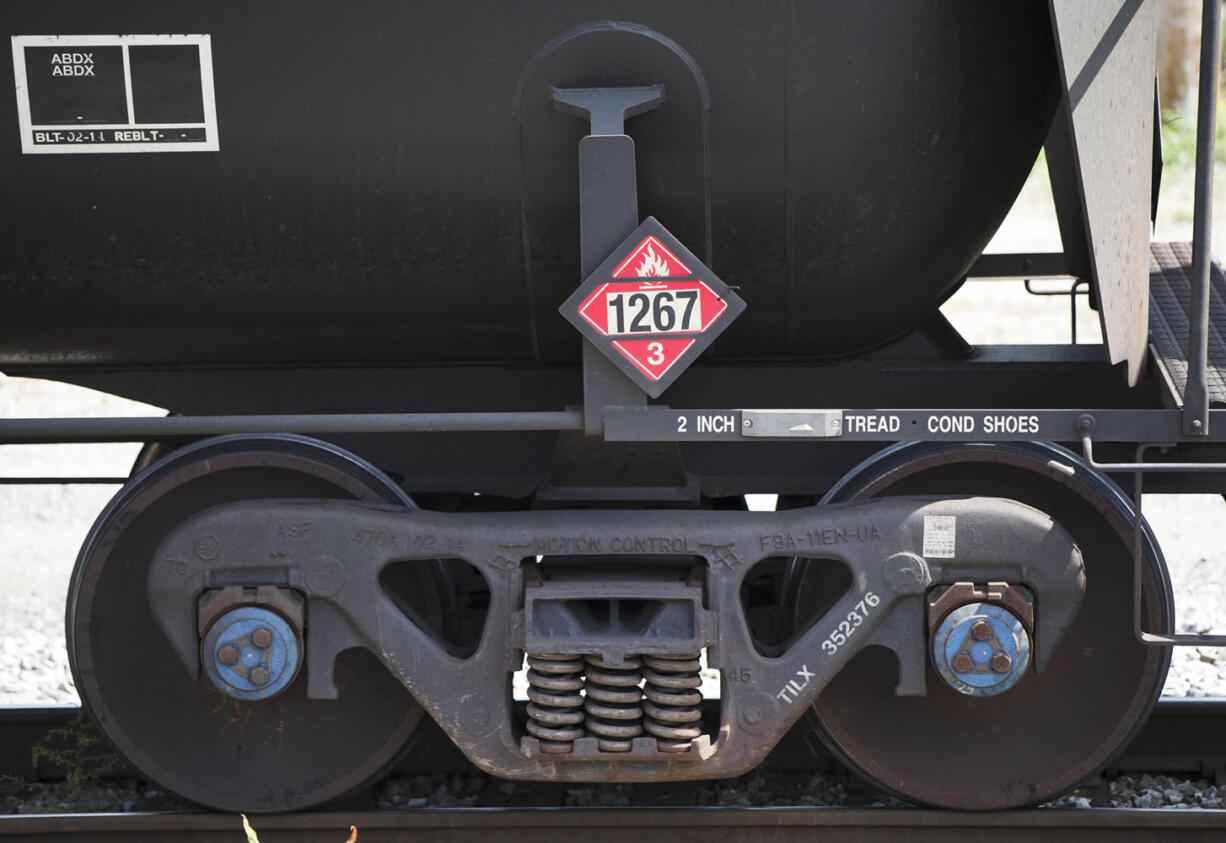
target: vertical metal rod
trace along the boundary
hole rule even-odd
[[[1134,473],[1134,518],[1132,544],[1133,564],[1133,631],[1138,641],[1144,643],[1146,634],[1144,623],[1142,602],[1144,554],[1143,513],[1143,484],[1144,472],[1139,470]],[[1135,462],[1139,465],[1144,463],[1144,453],[1149,446],[1144,443],[1138,443],[1135,453]]]
[[[582,280],[587,278],[638,224],[637,188],[634,144],[630,136],[620,135],[589,135],[580,142],[580,243]],[[602,435],[604,427],[604,407],[609,406],[646,406],[647,396],[637,385],[587,339],[582,340],[585,430],[591,436]]]
[[[1193,228],[1193,257],[1188,358],[1189,366],[1183,413],[1183,433],[1190,435],[1206,435],[1208,431],[1208,399],[1205,385],[1208,353],[1209,307],[1214,150],[1220,70],[1221,14],[1221,0],[1205,0],[1203,7],[1198,102],[1194,215]]]

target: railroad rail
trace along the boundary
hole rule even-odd
[[[679,807],[667,802],[685,802],[686,786],[673,786],[667,795],[643,789],[643,806],[615,809],[562,807],[563,789],[555,785],[518,783],[514,795],[498,797],[496,785],[487,789],[495,798],[478,800],[479,807],[376,811],[372,794],[357,795],[323,812],[252,817],[261,842],[342,843],[351,824],[359,829],[359,841],[483,840],[494,832],[504,841],[572,840],[578,826],[588,841],[620,840],[631,834],[645,843],[661,840],[807,840],[830,838],[849,841],[890,839],[948,841],[992,839],[1025,841],[1047,839],[1090,841],[1226,840],[1226,811],[1203,810],[1091,808],[969,813],[902,808],[742,807]],[[1140,734],[1107,772],[1200,775],[1226,784],[1226,700],[1163,700]],[[244,841],[240,820],[235,815],[192,813],[97,813],[0,816],[0,840],[77,841],[129,840],[141,836],[169,842]],[[74,707],[0,709],[0,773],[27,778],[53,778],[64,775],[45,762],[32,766],[28,748],[48,739],[49,733],[74,723],[80,712]],[[476,771],[431,723],[395,774],[470,773]],[[834,758],[796,736],[788,736],[763,766],[774,775],[841,771]]]
[[[1108,767],[1106,773],[1174,773],[1202,776],[1226,786],[1226,698],[1164,698],[1159,702],[1140,733]],[[0,707],[0,776],[53,779],[64,775],[46,762],[32,764],[29,748],[46,740],[50,732],[75,722],[82,714],[76,706],[20,707]],[[405,758],[394,772],[406,776],[427,773],[476,773],[476,769],[432,721],[424,722]],[[762,768],[777,771],[840,772],[837,761],[821,746],[801,738],[795,730],[781,741]],[[534,786],[528,783],[518,783],[520,789]]]
[[[1122,841],[1218,841],[1226,831],[1226,813],[1211,811],[1096,809],[1041,810],[982,813],[900,809],[647,808],[611,810],[607,809],[510,809],[426,810],[407,813],[314,813],[263,817],[254,823],[262,843],[342,843],[352,824],[359,829],[358,843],[384,843],[388,841],[486,841],[494,834],[504,843],[548,843],[574,840],[578,833],[589,843],[634,839],[643,843],[662,841],[807,841],[833,839],[850,843],[888,839],[918,842],[981,841],[990,834],[993,841],[1062,841],[1118,843]],[[129,840],[142,836],[167,843],[235,843],[243,840],[242,828],[234,815],[114,814],[110,815],[22,816],[0,818],[0,839],[34,840],[70,843]]]

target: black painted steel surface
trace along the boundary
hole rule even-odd
[[[577,144],[586,127],[552,108],[550,86],[665,84],[665,105],[626,124],[638,147],[640,210],[655,215],[744,296],[750,308],[713,350],[723,358],[844,354],[879,344],[919,324],[951,292],[1004,216],[1040,146],[1056,102],[1055,64],[1046,2],[755,3],[535,2],[525,4],[269,3],[243,9],[214,3],[49,1],[5,6],[0,18],[4,35],[207,33],[211,36],[220,144],[219,152],[22,155],[12,99],[0,113],[0,366],[281,362],[576,361],[581,342],[556,309],[579,282]],[[12,90],[11,64],[0,61],[0,86]]]

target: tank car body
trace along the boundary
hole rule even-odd
[[[1154,471],[1150,489],[1226,490],[1212,373],[1221,369],[1201,321],[1226,283],[1199,250],[1149,248],[1147,224],[1156,187],[1152,45],[1156,2],[782,3],[267,4],[239,11],[213,4],[49,2],[5,8],[17,109],[0,110],[0,371],[89,386],[167,408],[167,419],[0,420],[0,442],[144,441],[140,460],[81,548],[68,599],[68,646],[81,698],[120,753],[151,778],[203,805],[256,812],[310,807],[352,791],[385,771],[428,715],[484,770],[513,779],[645,781],[734,775],[752,768],[800,720],[878,785],[917,803],[992,809],[1043,802],[1103,767],[1148,716],[1168,667],[1173,607],[1161,551],[1118,478]],[[971,347],[937,310],[967,278],[1067,277],[1089,287],[1103,324],[1103,345]],[[1045,147],[1064,248],[1059,254],[981,255]],[[752,493],[778,495],[777,513],[741,512]],[[702,666],[720,673],[719,703],[702,702]],[[1156,472],[1141,445],[1179,443]],[[523,672],[527,702],[510,701],[514,673]],[[999,737],[992,755],[976,745],[986,731]]]
[[[217,153],[148,155],[137,168],[126,155],[31,156],[4,171],[2,363],[120,365],[516,362],[574,363],[580,343],[556,310],[580,278],[576,147],[586,127],[552,108],[551,87],[665,84],[667,105],[630,122],[639,151],[640,201],[729,282],[753,294],[755,305],[720,345],[720,356],[750,359],[845,354],[883,344],[930,316],[961,279],[1005,214],[1041,143],[1058,95],[1050,27],[1041,4],[1011,4],[989,12],[954,3],[866,9],[761,4],[716,13],[697,4],[631,6],[623,16],[639,25],[566,33],[613,12],[599,2],[424,9],[393,2],[313,9],[275,5],[238,17],[223,9],[138,5],[121,20],[103,6],[69,3],[6,13],[12,33],[77,32],[209,32],[219,145]],[[9,109],[3,151],[13,161],[22,140]]]

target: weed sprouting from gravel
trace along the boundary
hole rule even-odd
[[[24,801],[40,808],[49,814],[85,810],[90,804],[100,800],[123,803],[133,801],[136,795],[131,785],[118,785],[110,782],[126,770],[125,765],[110,748],[84,715],[79,716],[62,726],[50,730],[42,741],[31,748],[31,761],[34,767],[63,773],[65,779],[54,782],[35,781],[27,783]]]
[[[241,817],[242,825],[247,837],[247,843],[259,843],[258,835],[255,829],[251,825],[246,815],[242,813]],[[358,832],[355,826],[350,826],[349,835],[345,843],[356,843],[358,836]]]
[[[113,752],[86,717],[80,715],[66,724],[50,730],[42,740],[31,748],[31,765],[44,777],[31,780],[8,774],[0,776],[0,813],[62,813],[114,810],[136,803],[136,783],[116,781],[116,777],[125,772],[126,766]]]

